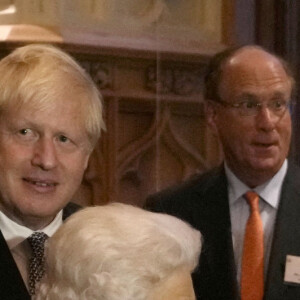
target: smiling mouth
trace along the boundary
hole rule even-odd
[[[263,147],[267,148],[276,145],[273,143],[268,143],[270,144],[262,143],[255,143],[255,146]]]
[[[39,187],[54,187],[58,185],[58,183],[54,182],[50,182],[39,180],[33,180],[25,178],[23,178],[24,181],[28,183],[32,184]]]

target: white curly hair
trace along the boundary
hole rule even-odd
[[[49,240],[47,246],[46,273],[37,291],[36,300],[56,300],[60,299],[69,300],[145,300],[155,285],[169,276],[174,270],[183,267],[191,273],[197,265],[201,246],[201,236],[199,232],[184,222],[172,216],[150,212],[133,206],[119,203],[115,203],[104,206],[86,208],[72,215]]]

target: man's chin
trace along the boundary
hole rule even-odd
[[[21,224],[31,228],[32,227],[27,225],[30,224],[46,224],[45,226],[49,224],[55,217],[57,213],[57,210],[48,207],[44,205],[35,205],[37,206],[25,207],[19,211],[18,216],[19,214],[19,220],[24,224]]]
[[[55,217],[55,213],[54,215],[42,214],[39,215],[35,214],[30,214],[26,216],[25,216],[22,221],[23,221],[23,225],[34,230],[43,229],[53,221]]]
[[[275,159],[271,158],[269,159],[260,159],[251,164],[252,169],[258,173],[259,174],[269,174],[270,177],[274,176],[278,171],[281,167],[283,163],[283,161],[273,160]]]

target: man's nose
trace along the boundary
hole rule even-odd
[[[57,155],[55,145],[53,140],[43,137],[38,140],[34,146],[33,153],[32,164],[39,167],[44,170],[50,170],[56,167],[57,163]]]
[[[261,106],[259,111],[256,117],[256,125],[258,128],[259,129],[265,131],[272,131],[275,127],[275,125],[278,120],[278,116],[271,111],[266,105],[262,105],[264,106]]]

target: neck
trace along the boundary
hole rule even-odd
[[[252,188],[252,189],[265,183],[274,177],[280,169],[278,170],[273,171],[259,170],[249,170],[243,171],[245,170],[235,168],[229,164],[228,165],[228,166],[231,171],[236,177],[250,188]]]
[[[48,225],[54,220],[55,216],[40,218],[42,217],[28,216],[21,216],[17,214],[14,214],[10,213],[1,207],[0,206],[1,211],[10,219],[16,223],[20,225],[28,228],[34,231],[40,230],[44,228]]]

